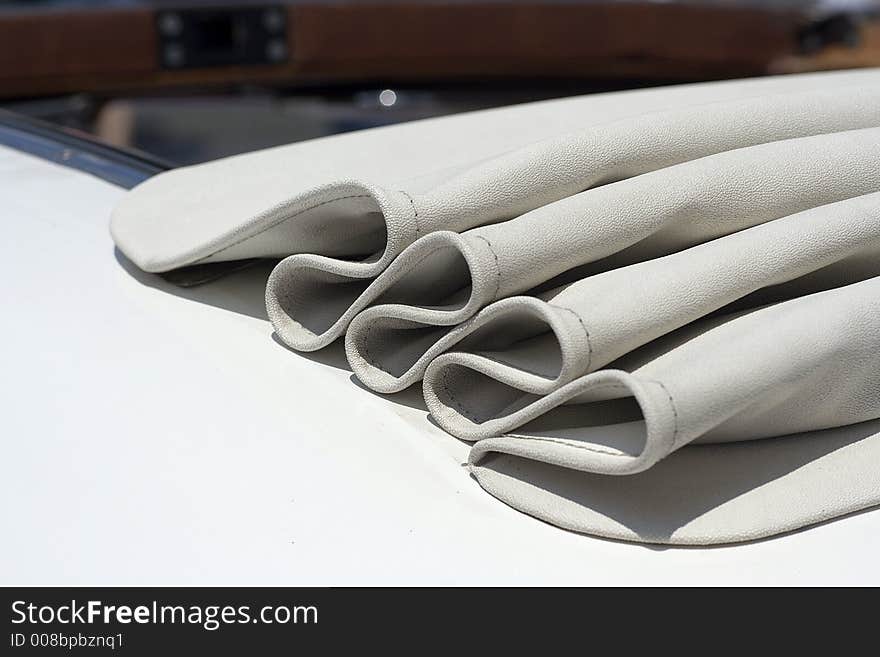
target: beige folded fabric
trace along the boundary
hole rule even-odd
[[[484,489],[515,509],[565,529],[619,540],[683,546],[730,544],[775,536],[880,505],[880,420],[843,427],[757,441],[685,446],[647,471],[624,477],[591,474],[512,454],[512,450],[492,452],[493,438],[477,444],[472,453],[471,472]]]
[[[491,304],[469,321],[437,337],[437,327],[420,334],[414,323],[394,317],[382,306],[371,307],[354,321],[347,336],[350,363],[361,380],[372,387],[392,391],[416,381],[434,361],[424,384],[426,398],[443,428],[465,439],[478,439],[507,429],[508,417],[482,409],[484,397],[519,397],[522,392],[545,395],[577,377],[600,368],[643,345],[748,296],[754,305],[803,295],[880,275],[880,192],[819,207],[770,222],[664,257],[602,273],[536,297],[513,297]],[[438,355],[450,349],[455,351],[435,361]],[[482,418],[477,426],[470,418]]]
[[[703,152],[777,138],[874,125],[880,72],[864,71],[744,80],[585,96],[471,113],[369,130],[260,151],[168,172],[148,180],[127,194],[113,212],[110,229],[120,250],[145,271],[163,271],[195,263],[307,253],[329,257],[352,276],[374,276],[409,242],[431,230],[443,227],[461,229],[560,197],[596,182],[658,166]],[[683,109],[683,117],[635,121],[628,132],[624,123],[606,133],[593,128],[622,118]],[[548,142],[481,166],[482,162],[544,140]],[[663,132],[666,125],[681,126],[681,135]],[[703,113],[693,109],[694,105],[715,103]],[[780,98],[778,94],[802,94],[799,98]],[[726,111],[720,102],[734,103]]]
[[[775,509],[732,521],[731,509],[714,509],[713,530],[697,535],[680,534],[673,542],[707,543],[740,540],[776,533],[876,504],[880,474],[876,465],[879,435],[875,425],[830,433],[827,446],[815,442],[816,435],[795,436],[768,448],[762,445],[765,439],[851,425],[880,417],[880,277],[770,306],[729,319],[708,321],[704,330],[689,327],[683,336],[670,336],[668,349],[654,347],[659,354],[631,371],[606,370],[583,376],[545,397],[521,395],[504,435],[477,442],[469,459],[479,483],[509,504],[571,529],[634,540],[673,541],[673,535],[631,533],[596,511],[589,498],[567,499],[556,483],[544,488],[546,469],[523,462],[530,461],[593,474],[585,489],[619,496],[630,476],[657,467],[657,474],[633,479],[630,503],[649,490],[658,495],[687,494],[688,480],[707,486],[706,473],[720,473],[719,488],[698,504],[711,508],[732,468],[748,460],[762,476],[780,457],[790,459],[793,469],[819,457],[827,460],[821,465],[811,464],[785,482],[775,482],[772,496],[779,510],[794,506],[798,511],[785,518]],[[668,467],[658,461],[691,443],[740,443],[739,450],[686,448],[687,455]],[[646,525],[657,519],[649,507],[642,510]],[[786,492],[799,498],[787,507],[781,497]],[[763,496],[750,492],[751,503],[740,504],[739,512]],[[578,487],[569,475],[557,473],[561,480]],[[607,484],[606,478],[617,478],[621,484]],[[498,453],[515,459],[491,459]]]
[[[842,426],[880,417],[880,276],[865,281],[768,306],[721,322],[716,319],[707,322],[708,329],[681,337],[669,336],[672,347],[629,371],[606,369],[580,378],[543,397],[521,393],[511,403],[520,407],[495,426],[492,435],[507,434],[520,452],[528,446],[540,460],[602,474],[629,474],[646,469],[668,454],[688,443],[742,441]],[[611,406],[620,417],[643,423],[642,435],[637,442],[618,445],[595,426],[603,424]],[[428,408],[439,421],[449,408],[431,403]]]
[[[772,535],[880,503],[880,199],[880,70],[684,86],[562,100],[391,127],[260,152],[163,174],[134,189],[115,210],[111,228],[118,247],[149,272],[229,259],[286,256],[271,273],[266,290],[267,311],[279,338],[297,350],[317,350],[346,333],[346,352],[355,373],[372,389],[392,393],[424,377],[425,402],[437,424],[474,444],[469,467],[481,486],[515,508],[568,529],[628,540],[681,544],[715,544]]]
[[[325,346],[344,333],[354,316],[373,303],[398,304],[412,307],[394,311],[422,324],[454,325],[466,320],[487,303],[528,290],[573,267],[614,255],[623,263],[654,257],[802,210],[880,189],[880,127],[773,142],[715,154],[590,190],[544,206],[506,222],[470,230],[462,234],[439,230],[410,245],[377,280],[359,282],[330,267],[305,266],[299,256],[288,257],[275,268],[267,284],[267,311],[279,337],[294,349],[313,350]]]

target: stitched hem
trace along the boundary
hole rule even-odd
[[[593,348],[590,333],[580,315],[572,309],[546,302],[548,306],[569,312],[575,317],[583,330],[586,338],[588,350],[587,365],[587,371],[588,373],[592,371]]]
[[[676,442],[677,444],[679,429],[679,418],[676,405],[672,396],[665,384],[659,381],[650,379],[644,380],[659,386],[663,390],[667,397],[673,414],[673,434],[671,444],[672,449],[677,447]]]
[[[418,237],[421,231],[419,219],[419,213],[414,200],[412,196],[404,190],[397,190],[402,194],[409,200],[411,207],[413,211],[413,218],[415,229],[415,236]]]
[[[493,300],[497,300],[499,295],[501,282],[501,276],[499,258],[490,241],[486,238],[480,235],[475,236],[486,243],[494,258],[496,278],[496,283],[495,290],[493,294]]]

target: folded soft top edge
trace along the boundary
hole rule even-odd
[[[363,180],[352,179],[328,183],[299,194],[266,209],[231,229],[214,237],[209,241],[186,251],[167,256],[161,256],[141,248],[138,231],[132,231],[126,216],[129,202],[138,202],[129,195],[123,197],[111,213],[110,229],[111,235],[118,248],[141,269],[148,272],[159,273],[199,263],[256,257],[262,254],[238,255],[234,250],[245,242],[279,227],[292,219],[343,201],[362,198],[373,202],[385,223],[386,245],[379,252],[379,261],[374,258],[361,264],[356,261],[351,261],[351,276],[362,277],[373,276],[380,272],[397,253],[395,245],[412,241],[411,233],[415,234],[411,202],[405,193],[387,189]],[[145,181],[142,185],[148,194],[150,183],[175,174],[175,169]],[[262,257],[283,257],[297,251],[291,246],[275,254],[263,254]]]
[[[589,337],[585,329],[578,331],[572,329],[583,326],[578,317],[564,309],[556,308],[542,300],[532,296],[513,296],[491,303],[468,320],[450,330],[411,361],[402,373],[392,373],[375,354],[376,350],[371,348],[372,343],[388,343],[383,334],[387,327],[392,327],[398,322],[410,324],[414,328],[441,328],[425,322],[422,313],[414,312],[413,307],[400,304],[382,304],[367,308],[353,319],[346,333],[346,354],[353,373],[366,385],[377,392],[388,393],[398,392],[420,381],[431,361],[494,322],[519,317],[527,317],[542,322],[557,338],[561,355],[561,369],[557,376],[549,379],[543,375],[522,373],[529,381],[519,383],[523,389],[537,393],[550,391],[556,382],[567,378],[567,371],[577,368],[578,355],[583,352],[589,353]],[[507,364],[512,371],[516,366]],[[498,363],[499,367],[504,367],[505,363]],[[375,355],[368,358],[370,351]]]
[[[847,516],[880,504],[880,470],[875,466],[880,455],[880,419],[853,425],[750,442],[686,446],[645,472],[623,477],[589,474],[515,455],[514,438],[491,438],[476,443],[471,451],[469,470],[482,489],[517,511],[573,532],[622,541],[675,546],[723,546],[767,538]]]
[[[314,142],[284,146],[166,172],[148,180],[127,194],[111,214],[111,233],[121,251],[145,271],[160,272],[202,262],[264,255],[244,248],[244,243],[301,212],[306,212],[325,202],[334,202],[349,194],[363,193],[373,196],[384,212],[407,212],[407,198],[387,198],[397,193],[382,191],[396,187],[380,175],[374,182],[363,182],[360,177],[311,186],[308,191],[296,192],[296,180],[291,180],[291,197],[245,214],[238,223],[209,237],[202,236],[197,244],[184,246],[176,253],[170,245],[157,248],[148,234],[154,222],[168,222],[167,217],[174,215],[173,198],[166,204],[151,201],[143,207],[138,207],[159,187],[166,195],[189,185],[206,186],[240,185],[237,179],[227,175],[227,162],[250,163],[250,170],[260,158],[278,158],[287,149],[320,148],[319,142],[338,145],[347,139],[361,139],[354,134],[320,139]],[[687,97],[687,89],[698,90],[724,88],[742,90],[738,98],[805,93],[805,81],[815,79],[836,87],[863,82],[880,73],[874,72],[823,74],[719,82],[677,86],[659,89],[616,92],[620,98],[669,94],[670,98]],[[490,116],[527,115],[530,107],[564,107],[565,102],[591,102],[584,98],[549,101],[426,120],[424,126],[465,125],[476,117]],[[418,124],[405,124],[366,131],[376,135],[418,131]],[[683,98],[668,103],[672,108],[708,104],[722,104],[730,100],[712,101],[707,95],[690,104]],[[297,251],[295,246],[289,246],[265,257],[282,257]],[[183,234],[194,220],[181,213],[179,225]],[[502,148],[479,154],[478,161],[511,150]],[[204,189],[195,189],[190,193],[196,197],[204,195]],[[211,180],[210,171],[219,171],[217,180]],[[668,111],[661,102],[660,108],[646,113]],[[200,211],[210,217],[210,209]],[[163,225],[163,232],[168,232],[168,226]],[[210,194],[204,197],[210,203]]]

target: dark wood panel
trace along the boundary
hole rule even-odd
[[[148,71],[156,67],[156,42],[152,11],[145,9],[128,10],[12,12],[0,15],[0,79],[111,73],[134,73]]]
[[[361,73],[410,73],[426,65],[436,72],[458,73],[479,72],[519,73],[523,64],[552,74],[554,62],[577,62],[588,67],[593,58],[604,63],[620,59],[630,69],[634,63],[650,67],[651,60],[691,62],[759,69],[774,57],[793,52],[797,27],[803,19],[798,13],[661,4],[586,5],[568,4],[492,4],[415,4],[298,6],[291,9],[296,33],[295,59],[304,72],[338,73],[346,70]]]
[[[0,12],[0,96],[32,95],[78,91],[128,92],[140,89],[160,89],[183,85],[226,85],[244,82],[291,85],[318,82],[374,80],[397,81],[526,76],[580,78],[635,76],[644,78],[701,79],[765,73],[772,61],[794,52],[796,31],[805,19],[799,13],[667,4],[574,4],[520,3],[450,4],[380,2],[370,3],[293,4],[288,7],[289,60],[277,66],[209,68],[166,71],[159,67],[154,13],[149,9]]]

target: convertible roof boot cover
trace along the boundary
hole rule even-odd
[[[433,358],[450,349],[470,354],[457,357],[463,362],[482,362],[482,374],[514,375],[517,387],[537,394],[546,393],[577,376],[603,366],[644,343],[748,295],[775,286],[774,296],[801,294],[880,274],[880,192],[819,206],[731,234],[670,255],[607,271],[534,297],[514,296],[491,304],[474,319],[455,327],[428,323],[428,313],[413,306],[386,304],[373,306],[354,318],[346,335],[346,346],[352,371],[368,386],[380,392],[396,392],[419,380]],[[545,256],[549,266],[526,258],[544,251],[542,240],[530,238],[531,230],[521,231],[519,249],[526,266],[518,270],[530,278],[517,288],[526,288],[569,264],[561,261],[568,252],[581,261],[589,257],[595,237],[599,249],[614,242],[609,232],[625,231],[629,240],[637,229],[634,223],[620,223],[631,210],[645,214],[644,220],[661,223],[664,215],[650,203],[654,193],[636,194],[635,183],[649,179],[645,176],[584,194],[601,196],[594,211],[571,214],[586,222],[582,231],[565,229],[568,239],[553,241]],[[698,222],[701,215],[723,230],[787,210],[774,211],[773,204],[785,198],[777,176],[757,170],[758,176],[749,196],[725,195],[730,178],[723,174],[716,185],[701,187],[690,176],[684,191],[695,200],[674,202]],[[865,188],[880,189],[880,177],[869,153]],[[518,263],[501,270],[506,285],[512,285]],[[792,199],[801,204],[811,196],[793,190]],[[505,245],[498,256],[499,266],[513,249]],[[660,232],[637,245],[643,253]],[[630,258],[633,248],[617,253],[618,262]],[[611,204],[608,193],[618,187],[622,193]],[[522,218],[494,228],[512,230]],[[488,264],[480,270],[489,272],[489,288],[496,279]],[[744,180],[735,180],[731,187],[747,188]],[[691,226],[693,232],[707,226]],[[709,203],[715,195],[721,202]],[[769,194],[760,193],[764,184]]]
[[[410,305],[407,319],[448,325],[460,323],[489,302],[529,290],[570,269],[611,256],[615,265],[654,257],[809,208],[880,189],[880,127],[778,141],[723,152],[657,170],[566,197],[506,221],[458,233],[438,230],[410,245],[374,284],[348,278],[344,266],[316,262],[316,256],[291,256],[280,263],[269,280],[267,295],[268,314],[280,338],[293,348],[308,351],[322,348],[343,334],[354,315],[374,302]]]
[[[688,85],[578,97],[409,123],[280,147],[161,174],[129,192],[112,214],[111,231],[119,249],[140,268],[156,273],[194,264],[259,257],[279,259],[265,285],[266,310],[279,340],[297,351],[315,351],[343,337],[350,368],[365,386],[381,393],[395,393],[421,381],[426,406],[435,424],[472,445],[469,469],[483,488],[516,509],[567,529],[624,540],[685,545],[731,543],[774,535],[880,504],[880,95],[880,69]]]
[[[522,398],[505,434],[476,442],[470,456],[471,470],[483,487],[510,505],[565,528],[616,538],[662,543],[703,544],[737,542],[792,530],[880,503],[880,422],[880,329],[880,277],[776,304],[670,337],[671,347],[630,372],[612,369],[586,375],[541,398]]]
[[[585,96],[527,104],[372,129],[273,148],[165,172],[142,183],[126,195],[113,212],[110,229],[119,249],[144,271],[161,272],[198,263],[299,254],[329,259],[353,278],[377,276],[406,245],[434,229],[462,230],[513,216],[594,185],[725,150],[775,140],[878,125],[879,71],[807,74],[688,85]]]
[[[601,368],[659,337],[736,303],[752,307],[836,287],[880,275],[880,192],[814,208],[751,228],[666,256],[591,276],[536,297],[516,296],[493,303],[471,320],[429,341],[386,306],[377,306],[359,315],[346,336],[355,353],[349,359],[361,380],[380,383],[388,380],[387,388],[398,389],[419,379],[431,363],[431,372],[424,382],[426,400],[445,429],[469,441],[491,435],[491,427],[504,427],[510,418],[499,410],[473,409],[468,413],[443,406],[442,399],[455,399],[459,406],[476,390],[519,397],[521,393],[547,394],[575,378]],[[480,415],[484,422],[474,426],[467,415]],[[436,357],[448,349],[453,352],[441,358]],[[370,352],[371,365],[362,352]]]

